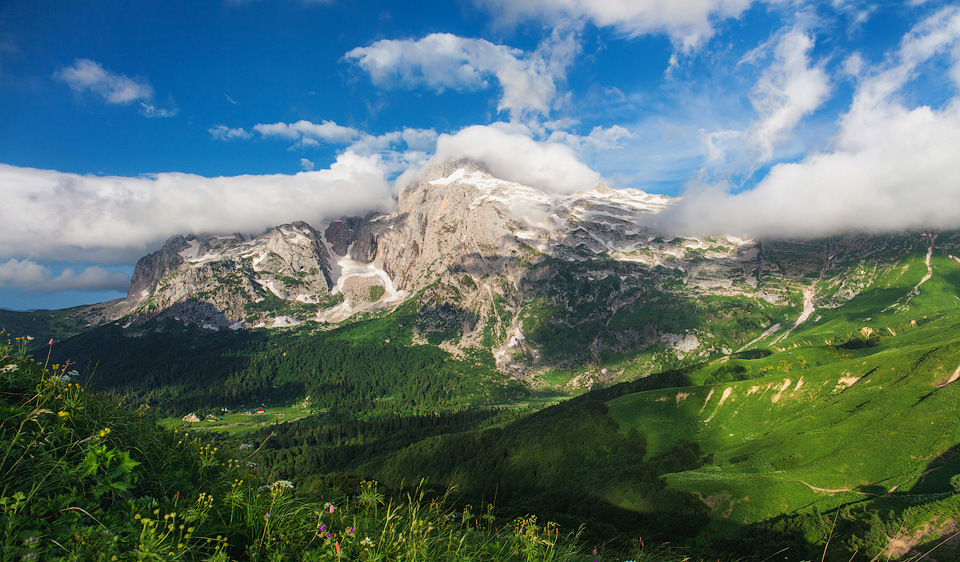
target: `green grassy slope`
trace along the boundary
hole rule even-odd
[[[624,432],[635,429],[647,437],[648,455],[665,450],[686,439],[697,443],[713,460],[696,469],[666,475],[668,488],[694,494],[710,507],[714,520],[750,523],[801,511],[826,511],[842,505],[884,500],[889,509],[933,501],[952,491],[946,480],[960,468],[944,462],[960,442],[960,426],[956,422],[960,404],[960,264],[954,258],[934,251],[929,270],[924,256],[916,256],[878,278],[863,292],[839,308],[818,310],[780,341],[776,333],[751,348],[765,351],[754,359],[733,358],[707,365],[690,375],[692,380],[705,381],[733,365],[747,380],[726,383],[630,394],[608,401],[610,415]],[[626,509],[641,509],[643,504],[630,502],[630,482],[622,483],[621,505]],[[939,476],[924,478],[939,469]]]
[[[452,481],[474,496],[520,492],[528,509],[568,513],[570,523],[596,515],[603,522],[656,532],[686,517],[683,529],[696,531],[700,515],[689,498],[706,511],[711,523],[703,527],[696,541],[765,524],[762,532],[775,544],[774,521],[816,531],[798,535],[799,556],[821,549],[830,529],[830,519],[799,520],[843,506],[846,546],[835,545],[836,554],[846,560],[870,538],[875,552],[908,520],[917,526],[939,518],[960,516],[949,482],[960,470],[960,426],[956,422],[960,400],[960,261],[935,247],[928,264],[925,252],[916,252],[893,262],[882,256],[840,284],[811,277],[797,287],[815,288],[814,309],[799,322],[802,306],[779,329],[729,355],[690,368],[667,384],[644,387],[633,383],[590,392],[577,399],[496,430],[459,436],[441,437],[412,446],[367,470],[391,483],[408,474],[425,471],[442,482]],[[873,525],[869,509],[894,511]],[[856,297],[842,295],[856,284]],[[850,515],[854,505],[867,510]],[[553,503],[537,498],[560,497]],[[612,428],[620,438],[604,433]],[[663,502],[676,502],[677,511]]]

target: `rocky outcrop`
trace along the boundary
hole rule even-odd
[[[326,229],[324,233],[326,239],[330,245],[334,254],[341,256],[346,255],[350,246],[356,240],[357,234],[365,222],[363,218],[359,217],[344,217],[339,220],[332,222]]]
[[[127,313],[133,312],[141,317],[169,316],[213,328],[249,326],[283,315],[310,314],[333,287],[331,258],[318,231],[306,223],[298,222],[272,228],[260,236],[248,238],[240,234],[212,236],[173,237],[158,251],[138,261],[126,302]]]
[[[137,263],[132,277],[128,295],[132,296],[149,294],[158,283],[169,273],[182,264],[184,260],[180,253],[190,246],[187,241],[182,235],[177,235],[167,240],[163,247],[158,251],[143,257]]]

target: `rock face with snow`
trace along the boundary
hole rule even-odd
[[[276,227],[259,236],[248,238],[239,234],[212,236],[176,236],[167,241],[162,249],[141,259],[137,264],[125,304],[133,312],[142,316],[173,315],[185,321],[217,329],[237,324],[255,325],[301,304],[317,304],[332,288],[330,255],[319,233],[306,223],[299,222]]]

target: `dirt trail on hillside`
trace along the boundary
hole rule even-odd
[[[804,481],[800,480],[801,483],[807,486],[816,492],[829,493],[854,492],[854,490],[848,488],[842,489],[827,489],[814,486]]]
[[[743,346],[737,350],[737,353],[741,352],[745,350],[762,339],[767,337],[771,335],[780,329],[781,326],[778,322],[765,331],[759,336],[753,340]]]
[[[774,345],[782,341],[789,336],[791,332],[807,320],[816,309],[813,303],[813,299],[815,295],[814,288],[812,287],[805,287],[802,289],[803,297],[803,308],[800,315],[789,329],[772,342]]]
[[[946,386],[960,379],[960,365],[954,372],[949,379],[948,379],[943,383],[939,386]]]
[[[913,297],[919,295],[921,286],[933,277],[932,256],[937,235],[933,235],[930,240],[930,244],[925,259],[925,263],[927,268],[927,272],[917,285],[906,295],[906,299],[903,303],[897,302],[881,311],[884,312],[897,308],[906,308]]]

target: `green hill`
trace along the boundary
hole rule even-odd
[[[25,340],[9,340],[0,332],[0,475],[0,557],[4,560],[164,560],[179,561],[280,560],[331,561],[351,560],[568,561],[597,559],[577,538],[531,516],[509,522],[497,519],[488,511],[452,510],[442,502],[420,494],[388,498],[375,483],[341,481],[338,486],[326,485],[320,493],[303,493],[293,482],[265,480],[255,462],[224,444],[176,430],[166,430],[109,399],[90,395],[59,365],[44,369],[25,354]],[[659,560],[677,559],[658,551]]]

